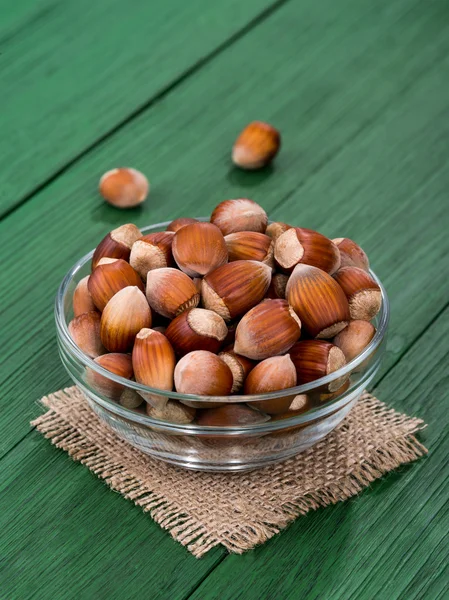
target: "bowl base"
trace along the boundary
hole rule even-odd
[[[118,436],[143,453],[153,458],[175,466],[195,471],[216,472],[242,472],[251,471],[284,461],[305,451],[322,440],[341,423],[360,397],[361,390],[353,394],[339,410],[318,421],[267,434],[240,436],[228,439],[219,436],[183,435],[169,435],[150,428],[141,427],[122,418],[103,408],[88,397],[89,404],[97,414]]]

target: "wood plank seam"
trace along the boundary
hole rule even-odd
[[[371,568],[370,570],[364,572],[364,576],[361,582],[358,581],[359,585],[356,591],[352,592],[350,596],[346,594],[344,589],[340,591],[340,595],[337,597],[348,598],[363,598],[374,597],[366,594],[370,587],[366,585],[366,581],[371,579],[372,573]],[[432,378],[432,373],[437,374],[436,381],[446,389],[448,385],[444,386],[444,375],[441,375],[441,364],[445,364],[447,352],[444,357],[440,355],[441,363],[433,363],[431,371],[426,373],[431,380]],[[444,443],[447,438],[447,426],[446,429],[446,435],[444,436],[444,431],[441,431],[437,441],[434,439],[432,443],[432,455],[436,454],[437,450],[441,450],[440,454],[445,455],[442,451],[445,446]],[[418,580],[421,585],[421,593],[415,591],[413,598],[422,598],[423,596],[422,586],[425,585],[427,590],[429,578],[426,579],[421,570],[416,572],[415,579],[419,578]],[[418,510],[411,518],[410,523],[413,523],[415,519],[418,515],[426,514],[426,507],[425,503],[418,503]],[[384,554],[394,551],[396,538],[392,539],[389,538],[388,542],[389,543],[379,547],[385,549]],[[382,526],[382,520],[386,517],[381,511],[377,516],[376,520],[370,524],[371,528],[376,528],[378,523],[380,529]],[[422,379],[416,378],[411,389],[407,390],[407,394],[419,389],[422,385]],[[415,545],[411,546],[414,550],[411,555],[408,555],[407,560],[418,552],[421,543],[423,543],[423,539],[421,536]],[[420,473],[420,469],[425,469],[426,465],[425,463],[428,459],[416,466],[417,477],[419,480]],[[444,481],[441,481],[438,486],[433,492],[434,495],[445,489],[445,485]],[[407,530],[408,521],[402,522],[401,520],[401,526],[399,534],[402,534],[404,530]],[[207,594],[210,593],[210,585],[209,590],[206,587],[204,596],[200,596],[193,594],[196,597],[213,597]],[[438,515],[442,518],[442,512],[444,504],[444,498],[438,511]],[[410,472],[404,467],[404,478],[407,479],[407,472],[409,481],[410,479]],[[312,586],[316,584],[316,580],[312,580],[310,584],[309,592],[312,593]],[[232,555],[228,555],[224,558],[235,559]],[[403,598],[407,597],[404,593],[399,597]],[[443,597],[440,595],[436,596],[424,596],[427,597]],[[432,515],[431,521],[435,519],[436,515]],[[329,570],[329,563],[327,563],[325,568]],[[448,313],[443,316],[443,322],[446,316],[447,317],[449,313]],[[434,463],[432,468],[438,470]],[[376,562],[379,562],[377,554],[376,556]],[[376,572],[382,572],[378,567]],[[399,556],[399,560],[402,560],[402,556]],[[216,585],[217,583],[216,577],[214,582]],[[404,517],[408,516],[405,511]],[[406,589],[411,589],[409,585]],[[315,595],[312,597],[321,597],[316,595]],[[388,561],[388,555],[385,560]],[[394,533],[398,533],[396,529]],[[413,354],[412,348],[410,351]],[[362,583],[365,583],[362,588]],[[394,501],[394,494],[393,496],[393,503]],[[421,479],[421,485],[422,483],[422,477]],[[391,582],[385,582],[386,584]]]
[[[47,320],[48,324],[50,321],[48,318]],[[98,208],[97,210],[99,210]],[[26,424],[25,423],[25,425],[26,425]]]
[[[414,347],[422,337],[423,333],[433,325],[443,314],[449,307],[449,301],[442,310],[441,309],[421,331],[416,336],[398,358],[396,362],[393,363],[379,379],[374,386],[374,392],[381,383],[393,369],[397,367],[401,360],[405,359],[407,354],[412,351]],[[188,600],[212,573],[225,559],[231,556],[230,554],[226,554],[220,558],[216,565],[212,567],[209,571],[190,592],[188,595],[184,596],[182,600]],[[385,401],[388,403],[388,399],[382,399]],[[441,439],[438,445],[442,443]],[[435,451],[435,444],[433,448]]]
[[[364,577],[359,580],[358,584],[360,588],[364,587],[365,589],[369,589],[369,583],[379,569],[379,565],[377,568],[372,570]],[[398,540],[402,532],[396,533],[396,537],[391,537],[389,540],[388,549],[387,547],[382,555],[378,555],[378,559],[388,553]],[[424,503],[420,508],[417,513],[412,517],[415,518],[426,511],[426,507]],[[346,600],[351,600],[355,599],[358,595],[356,591]],[[405,518],[403,523],[405,528],[409,525],[410,521]],[[443,487],[444,483],[441,483],[441,487]],[[415,553],[417,550],[415,547]]]
[[[0,215],[0,221],[14,212],[16,208],[26,203],[34,194],[38,193],[64,173],[81,158],[110,138],[115,132],[120,130],[144,112],[154,104],[158,102],[149,101],[129,115],[115,127],[99,138],[68,162],[35,188],[9,207],[4,213]],[[238,41],[247,33],[264,21],[290,0],[278,0],[260,13],[208,55],[207,54],[205,63],[202,59],[197,63],[200,67],[193,72],[199,71],[202,66],[209,62],[209,58],[213,58],[221,53],[221,49],[225,49],[233,45],[234,41]],[[416,6],[411,6],[406,14],[412,13]],[[170,84],[166,88],[168,93],[171,91]],[[152,97],[156,99],[157,94]]]
[[[0,222],[5,219],[50,184],[66,172],[73,166],[141,115],[152,107],[194,75],[252,30],[261,24],[290,0],[277,0],[260,13],[209,53],[199,60],[160,90],[104,134],[98,138],[51,175],[22,198],[18,200],[0,216]]]
[[[441,312],[443,312],[446,306],[444,306],[434,318],[431,322],[430,324],[436,319]],[[408,349],[409,347],[410,346],[406,346],[406,347],[404,350],[402,356],[401,354],[401,358]],[[25,434],[25,436],[22,436],[21,440],[25,438],[23,437],[26,437],[27,434]],[[398,361],[397,361],[393,364],[397,364]],[[14,448],[15,446],[17,444],[14,444]],[[419,190],[416,191],[419,192]],[[280,204],[279,202],[278,204]]]
[[[398,599],[399,600],[410,600],[412,589],[415,593],[415,598],[419,598],[423,597],[422,595],[424,582],[421,573],[417,573],[414,578]],[[449,568],[447,565],[445,550],[447,549],[448,545],[449,534],[446,534],[442,539],[440,543],[436,546],[434,551],[429,556],[429,557],[425,563],[424,562],[423,569],[429,562],[430,564],[434,554],[440,558],[439,565],[446,566],[446,573],[449,573]],[[449,590],[449,577],[445,576],[444,580],[446,584],[442,592],[435,597],[435,600],[439,600],[441,598],[447,598]],[[444,577],[444,571],[441,571],[440,578]],[[414,581],[418,578],[418,582]]]
[[[179,77],[174,83],[167,86],[158,94],[157,94],[104,135],[99,137],[94,143],[87,147],[57,171],[29,193],[19,200],[0,216],[0,222],[25,203],[77,163],[81,159],[110,138],[117,132],[130,123],[157,103],[180,84],[202,68],[223,51],[232,45],[278,10],[282,5],[287,4],[290,0],[279,0],[263,11],[253,19],[244,27],[231,36],[211,53]],[[317,168],[317,172],[325,165],[328,159],[325,159]],[[409,9],[408,13],[412,13],[415,7]],[[287,193],[285,198],[291,197]],[[369,126],[370,122],[365,123]],[[353,137],[348,142],[352,141]]]
[[[56,512],[61,509],[64,515],[57,520],[58,515],[48,508],[46,499],[42,497],[39,505],[33,497],[39,489],[39,477],[28,494],[23,490],[20,514],[25,509],[29,498],[32,503],[28,515],[11,527],[8,547],[17,551],[7,563],[15,563],[12,575],[16,575],[16,585],[21,586],[22,578],[30,580],[21,587],[23,596],[33,593],[32,573],[37,571],[46,581],[40,588],[51,594],[50,590],[64,589],[64,582],[76,586],[79,572],[84,575],[84,567],[92,565],[81,589],[95,596],[95,591],[108,595],[97,583],[99,579],[114,595],[114,585],[128,579],[121,590],[126,595],[127,585],[131,596],[139,588],[144,595],[149,588],[156,597],[164,597],[170,582],[163,570],[151,579],[154,565],[159,565],[158,555],[139,561],[143,549],[150,548],[152,553],[159,549],[153,539],[159,540],[167,558],[161,564],[172,564],[171,559],[179,559],[180,565],[186,565],[187,578],[183,578],[179,570],[175,569],[181,582],[172,598],[188,596],[188,586],[197,584],[193,597],[214,597],[219,594],[222,572],[227,572],[229,585],[235,579],[235,597],[240,597],[238,590],[238,572],[243,576],[241,595],[245,596],[264,597],[264,586],[257,586],[257,577],[254,582],[260,593],[251,594],[252,577],[259,567],[274,554],[271,589],[269,570],[259,572],[272,597],[292,598],[302,589],[299,595],[314,598],[332,596],[336,586],[335,598],[347,599],[355,588],[357,598],[367,598],[372,591],[372,598],[379,594],[388,597],[413,599],[422,597],[443,598],[442,590],[445,585],[440,574],[443,569],[439,564],[445,552],[436,542],[441,539],[444,518],[441,509],[444,456],[443,434],[439,433],[444,421],[444,410],[438,398],[446,396],[447,382],[441,380],[441,373],[435,369],[446,352],[444,340],[439,342],[439,353],[432,352],[432,362],[425,361],[425,354],[432,351],[433,337],[414,346],[413,361],[404,362],[403,355],[414,342],[417,323],[418,328],[435,314],[448,299],[443,295],[445,242],[442,236],[444,192],[447,187],[447,172],[443,169],[445,120],[442,116],[442,101],[426,103],[426,92],[431,96],[446,95],[438,81],[438,75],[446,71],[447,63],[437,62],[446,45],[442,40],[440,32],[448,29],[437,24],[445,14],[431,14],[433,24],[428,24],[420,30],[416,15],[388,34],[381,23],[382,40],[394,54],[390,64],[379,47],[375,44],[362,54],[360,44],[348,44],[348,48],[358,48],[357,57],[343,68],[338,60],[333,61],[337,75],[325,71],[320,69],[318,77],[309,77],[307,69],[291,70],[292,77],[287,78],[282,71],[288,67],[279,63],[279,73],[275,68],[265,70],[269,81],[271,72],[274,78],[279,77],[283,85],[291,81],[293,95],[296,72],[301,89],[314,85],[313,93],[306,90],[306,100],[312,100],[316,108],[309,117],[313,121],[329,123],[330,136],[324,127],[315,126],[306,129],[306,134],[294,145],[295,151],[290,153],[287,143],[268,186],[253,187],[271,206],[289,191],[296,188],[330,150],[328,139],[339,159],[331,161],[301,188],[297,195],[292,194],[273,216],[281,218],[302,213],[302,220],[328,233],[334,230],[334,213],[338,218],[339,231],[360,240],[373,257],[373,264],[391,288],[394,308],[391,336],[385,368],[393,362],[400,365],[386,380],[382,376],[379,395],[385,399],[392,398],[404,409],[429,416],[430,427],[426,435],[431,441],[431,459],[392,474],[361,499],[311,516],[309,520],[299,520],[291,530],[271,544],[241,558],[228,556],[229,561],[221,566],[218,573],[212,573],[210,560],[220,556],[220,563],[225,556],[223,549],[212,554],[204,562],[193,565],[182,553],[183,549],[174,543],[153,524],[124,503],[116,502],[114,496],[90,479],[85,469],[77,471],[68,460],[45,445],[34,432],[3,465],[7,470],[9,462],[13,463],[12,476],[20,471],[23,488],[29,483],[22,469],[31,464],[47,474],[46,485],[54,478],[54,491],[65,490],[56,496],[60,502],[53,502]],[[17,362],[24,348],[17,352],[16,343],[9,367],[16,375],[10,379],[6,378],[6,388],[11,388],[4,395],[7,403],[15,404],[25,417],[11,440],[13,444],[28,433],[28,412],[35,412],[33,400],[50,389],[57,389],[65,384],[62,367],[55,369],[58,363],[56,346],[47,341],[46,349],[40,357],[27,356],[26,363],[36,360],[32,368],[17,370]],[[81,194],[66,194],[59,188],[55,190],[55,196],[61,194],[75,215],[71,202],[75,202],[84,192],[89,198],[95,190],[97,174],[103,171],[114,152],[115,143],[126,136],[127,127],[88,157],[84,171],[77,166],[58,180],[77,190],[77,180],[87,179]],[[89,510],[93,521],[98,518],[100,506],[104,518],[126,523],[133,533],[128,539],[129,545],[122,541],[121,534],[124,526],[116,528],[117,538],[95,535],[96,530],[87,526],[81,534],[87,543],[74,544],[78,526],[72,505],[84,490],[83,483],[93,495]],[[397,532],[402,523],[394,524],[393,512],[401,522],[401,503],[407,517],[419,509],[421,502],[427,504],[429,518],[425,519],[421,510],[418,527],[411,523],[391,554],[385,554],[385,546],[389,541],[389,531]],[[198,156],[203,157],[210,144],[212,150],[211,155],[217,157],[205,170],[197,169],[205,180],[222,176],[225,157],[220,154],[233,141],[229,139],[223,144],[208,142]],[[431,56],[439,66],[435,76],[420,79],[421,94],[414,89],[394,106],[395,97],[406,80],[412,78],[427,63],[431,72]],[[127,104],[120,116],[110,119],[103,131],[86,139],[61,160],[60,166],[119,121],[153,93],[147,92],[141,95],[138,102]],[[349,146],[347,139],[364,123],[360,119],[370,118],[381,103],[387,106],[385,113],[392,111],[392,116],[398,119],[399,125],[395,126],[391,119],[379,119]],[[78,212],[80,221],[87,216],[93,221],[103,224],[105,228],[114,222],[114,215],[109,219],[108,207],[100,206],[101,201],[98,197],[96,209],[86,202]],[[28,216],[28,227],[45,223],[44,233],[61,241],[55,228],[46,226],[54,205],[44,202],[39,218],[34,221]],[[210,79],[203,79],[204,73],[221,71],[220,66],[231,53],[242,55],[240,42],[201,72],[202,86],[205,90]],[[53,290],[41,297],[37,293],[37,302],[46,325],[53,335],[52,318],[49,309]],[[193,76],[186,85],[173,93],[174,99],[167,108],[168,118],[177,110],[176,104],[198,96],[199,91],[185,97],[183,88],[192,87]],[[157,129],[156,142],[164,142],[168,157],[182,157],[182,152],[173,151],[171,147],[177,143],[175,135],[164,137],[164,130]],[[37,539],[48,536],[49,556],[33,557],[25,549],[38,543]],[[324,66],[326,52],[319,52],[312,62],[310,56],[315,48],[313,42],[300,48],[307,54],[309,68]],[[383,566],[390,575],[383,577],[381,568],[372,579],[367,571],[376,564],[377,549],[381,550]],[[47,171],[37,176],[28,187],[32,189],[59,167],[50,161]],[[156,205],[170,190],[171,178],[162,176],[161,193],[154,196]],[[173,126],[174,131],[191,117],[196,117],[195,111],[183,110]],[[150,118],[149,129],[158,121],[160,108],[168,104],[167,98],[145,114],[157,115],[154,119]],[[402,231],[400,243],[388,244],[388,234],[394,230],[396,222]],[[399,34],[397,43],[406,45],[409,54],[395,52],[396,44],[387,43],[395,32]],[[145,172],[158,174],[172,162],[164,160],[146,162],[158,166]],[[378,222],[383,218],[377,200],[389,212],[383,232]],[[199,177],[173,178],[192,187],[198,184]],[[147,139],[142,134],[142,142],[132,146],[131,156],[141,149],[145,150]],[[275,122],[278,115],[276,108],[278,98],[265,116]],[[19,209],[4,225],[14,227],[22,215]],[[415,239],[413,253],[407,257],[407,232],[410,228],[409,239]],[[403,566],[401,552],[405,557],[409,557],[407,568],[400,568],[396,574],[390,564]],[[286,119],[280,128],[288,134],[289,128],[301,132],[301,127],[291,126]],[[197,197],[210,198],[210,186],[204,185]],[[185,62],[181,72],[206,53],[207,48],[193,59]],[[84,236],[80,246],[92,247],[95,239]],[[342,77],[347,74],[348,93],[339,87]],[[41,200],[31,199],[24,207],[24,214]],[[359,572],[361,577],[369,578],[368,586],[358,587]],[[40,463],[31,461],[36,450],[45,459]],[[31,266],[38,271],[38,276],[45,276],[45,271],[38,263]],[[268,29],[278,18],[278,13],[260,29]],[[194,133],[207,137],[207,130],[204,126],[198,133],[193,120]],[[434,372],[433,386],[425,379],[431,368]],[[74,237],[68,236],[67,244],[76,253]],[[238,105],[229,101],[226,106],[234,112],[240,110]],[[431,415],[440,413],[441,426],[434,427],[435,418]],[[27,190],[10,196],[12,201],[25,196]],[[371,93],[384,86],[384,93],[375,94],[375,100],[371,102]],[[52,260],[59,269],[68,259],[67,253],[62,261]],[[239,124],[236,118],[230,120],[229,132]],[[40,338],[30,344],[39,354]],[[232,598],[233,594],[224,587],[221,591],[224,597]],[[273,188],[286,176],[279,194]],[[54,276],[46,287],[55,288],[58,281]],[[41,371],[58,371],[60,376],[47,376]],[[406,283],[409,272],[419,284]],[[372,220],[373,228],[371,233],[363,220]],[[39,314],[31,313],[31,322],[39,322]],[[375,73],[367,80],[366,74],[374,65]],[[413,297],[413,292],[418,292],[421,309]],[[50,245],[44,245],[44,256],[52,251]],[[411,388],[416,390],[409,404],[408,392]],[[316,102],[316,95],[322,91],[323,102]],[[167,79],[152,89],[154,93],[166,83]],[[115,579],[103,574],[105,570],[116,574]],[[328,93],[333,83],[337,89],[336,94]],[[4,286],[5,304],[8,300],[8,287]],[[327,543],[320,538],[320,534],[333,539]],[[103,160],[94,161],[97,154],[106,155]],[[194,194],[187,194],[192,209]],[[149,222],[145,215],[137,214],[141,221]],[[20,460],[24,448],[29,450],[29,454]],[[319,150],[317,139],[323,142],[323,151]],[[20,419],[20,412],[16,421],[12,420],[12,430]],[[116,551],[116,563],[108,557]],[[365,101],[368,107],[359,110],[359,105]],[[298,123],[307,126],[306,119],[298,119]],[[11,576],[10,589],[14,590],[14,577]],[[57,214],[61,221],[67,217],[61,212]],[[317,563],[313,564],[313,554],[319,555]],[[349,116],[341,122],[341,111]],[[44,190],[53,194],[53,185]],[[414,117],[420,125],[414,127],[412,121]],[[12,509],[9,517],[16,517],[16,511]],[[431,551],[439,547],[441,556]],[[80,551],[87,556],[84,561],[79,555]],[[376,240],[379,235],[385,238],[385,242]],[[425,11],[420,11],[420,18],[424,20]],[[318,151],[318,156],[312,160],[310,156]],[[431,51],[429,44],[433,41],[435,49]],[[421,53],[422,61],[413,59]],[[134,536],[134,526],[141,533]],[[166,216],[163,211],[159,210],[155,214]],[[50,525],[53,518],[56,522],[55,528]],[[183,176],[185,169],[180,168],[178,172]],[[103,564],[109,564],[109,569],[102,569]],[[282,49],[275,53],[282,58]],[[59,564],[53,561],[62,555]],[[220,105],[221,98],[215,98],[215,102]],[[4,451],[9,445],[3,440]],[[348,15],[351,11],[343,11],[341,15]],[[275,30],[283,31],[279,23]],[[409,116],[403,118],[400,109]],[[408,67],[410,58],[414,68]],[[378,159],[385,152],[386,159]],[[393,383],[400,378],[400,386]],[[242,42],[252,37],[249,33]],[[291,175],[292,164],[296,175]],[[105,505],[96,503],[99,498]],[[373,516],[365,519],[372,510]],[[138,573],[143,571],[145,575],[139,577]],[[297,58],[288,56],[292,62]],[[350,131],[345,131],[346,122]],[[366,202],[373,203],[370,209]],[[33,388],[33,379],[38,388]],[[304,146],[304,157],[300,156]],[[377,518],[381,513],[385,519]],[[354,560],[359,552],[360,559]],[[340,126],[333,126],[337,120]],[[441,170],[435,173],[435,166]],[[31,286],[27,293],[34,291]],[[76,563],[77,569],[70,568]],[[405,74],[400,73],[405,66]],[[360,85],[350,85],[357,81]],[[305,106],[310,109],[310,101]],[[245,111],[241,109],[242,119]],[[438,446],[439,454],[434,451]],[[36,278],[30,280],[35,284]]]
[[[302,189],[308,182],[312,178],[317,174],[330,162],[339,156],[344,149],[354,141],[383,114],[385,106],[382,106],[374,115],[373,117],[363,123],[363,125],[342,145],[335,151],[328,155],[308,174],[306,178],[283,196],[280,201],[271,208],[272,212],[278,208],[298,191]],[[414,87],[417,82],[419,82],[421,76],[429,72],[423,68],[409,85],[404,86],[394,98],[390,104],[394,103],[401,99],[402,95]],[[41,186],[44,188],[49,183],[58,178],[58,173]],[[3,216],[0,221],[7,217],[7,215],[16,210],[20,206],[18,205]],[[432,70],[438,66],[439,60],[432,64]],[[69,169],[71,165],[67,165],[61,172],[61,173]],[[29,195],[29,200],[33,194],[38,192],[36,191]],[[101,145],[101,140],[99,142],[94,145]],[[87,154],[91,151],[89,150],[84,154]],[[286,0],[281,0],[284,4]],[[442,55],[441,60],[445,59]],[[80,154],[79,159],[83,158]],[[78,158],[73,161],[78,161]]]
[[[18,29],[5,34],[0,40],[0,47],[4,48],[6,45],[16,38],[21,36],[22,34],[26,35],[26,31],[31,24],[35,24],[41,22],[45,20],[53,13],[54,13],[57,6],[56,2],[50,5],[39,10],[23,23],[21,25]]]
[[[229,558],[231,555],[225,555],[219,558],[215,564],[210,567],[201,579],[195,586],[188,594],[183,596],[184,600],[192,596],[195,592],[208,577],[212,574],[214,570],[225,558]],[[408,352],[410,352],[413,346],[417,340],[421,338],[421,333],[417,335],[416,339],[409,347]]]

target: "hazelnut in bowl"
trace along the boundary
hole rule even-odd
[[[68,373],[99,418],[132,447],[161,460],[192,470],[235,471],[254,469],[292,457],[319,442],[342,421],[377,374],[385,350],[389,313],[388,299],[380,281],[370,269],[363,249],[347,238],[330,239],[311,230],[269,221],[263,208],[248,199],[221,202],[208,219],[187,217],[141,229],[128,223],[108,233],[95,250],[84,256],[71,268],[60,285],[54,307],[60,356]]]

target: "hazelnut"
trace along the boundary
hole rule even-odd
[[[172,245],[174,232],[157,232],[146,235],[135,241],[132,247],[129,260],[132,267],[137,271],[144,281],[146,281],[148,271],[159,268],[171,267],[175,264],[172,255]]]
[[[273,269],[274,263],[273,255],[274,247],[272,239],[268,236],[262,233],[254,232],[235,232],[224,237],[229,255],[229,261],[244,260],[253,260],[263,262]]]
[[[191,352],[180,359],[175,368],[174,378],[176,390],[180,393],[189,394],[220,396],[221,395],[225,396],[231,393],[233,382],[232,372],[224,361],[216,355],[210,352],[201,350]]]
[[[276,262],[283,271],[290,273],[296,265],[300,263],[314,266],[331,274],[335,272],[340,266],[340,254],[336,245],[330,240],[323,235],[317,232],[306,228],[293,227],[288,229],[277,238],[275,244],[274,255]]]
[[[272,126],[266,123],[259,121],[254,121],[245,127],[238,137],[234,145],[232,153],[232,159],[235,165],[243,169],[252,170],[261,168],[269,164],[274,158],[278,152],[280,147],[281,139],[280,133]]]
[[[187,225],[192,224],[198,222],[198,220],[193,218],[183,217],[174,220],[168,225],[167,230],[167,231],[171,232],[175,232]]]
[[[340,254],[341,262],[340,266],[342,267],[353,266],[369,271],[369,261],[367,256],[363,249],[352,240],[348,238],[337,238],[332,240],[338,248]]]
[[[150,308],[143,292],[137,286],[130,286],[122,289],[113,296],[106,305],[101,317],[101,328],[100,332],[103,345],[111,352],[125,352],[132,347],[136,335],[142,328],[151,326],[152,321],[152,317]]]
[[[244,384],[244,393],[254,395],[267,393],[294,387],[297,382],[296,369],[289,355],[267,358],[255,366],[248,375]],[[251,402],[252,406],[268,414],[278,414],[283,413],[288,410],[295,395],[288,395],[280,398]]]
[[[119,208],[128,208],[136,206],[142,203],[148,195],[149,189],[149,184],[147,178],[138,170],[131,168],[116,168],[105,173],[100,179],[99,188],[100,193],[107,202],[112,205]]]
[[[296,413],[307,411],[310,407],[310,400],[307,394],[300,394],[295,396],[289,408],[289,412],[298,412]]]
[[[136,336],[132,354],[132,362],[134,370],[134,374],[137,382],[150,387],[170,391],[173,389],[175,361],[175,355],[172,346],[168,340],[163,334],[148,328],[142,328]],[[145,400],[156,407],[161,408],[167,403],[168,398],[164,396],[149,393],[145,395]]]
[[[126,387],[120,396],[119,403],[126,408],[130,409],[134,409],[139,407],[144,401],[143,397],[138,394],[135,390]]]
[[[371,341],[375,335],[376,329],[369,321],[361,320],[354,320],[334,338],[333,343],[342,350],[347,362],[349,362],[359,355]]]
[[[196,277],[205,275],[228,261],[228,252],[224,238],[219,228],[210,223],[202,222],[198,222],[183,227],[174,234],[172,249],[174,258],[180,269],[188,275],[192,277]]]
[[[332,373],[343,367],[346,363],[343,352],[336,346],[328,342],[321,340],[305,340],[296,343],[290,350],[290,355],[293,363],[296,369],[298,385],[306,384]],[[345,375],[328,384],[327,388],[329,392],[333,392],[342,386],[350,375]]]
[[[105,257],[122,259],[127,261],[129,258],[132,246],[136,240],[140,238],[142,235],[141,231],[133,224],[125,224],[113,230],[104,237],[94,252],[92,260],[92,269],[95,269],[100,259]]]
[[[347,391],[349,388],[351,383],[349,377],[344,384],[336,390],[334,392],[330,392],[322,393],[319,396],[319,401],[322,402],[328,402],[337,398]]]
[[[98,266],[94,270],[89,278],[88,285],[88,289],[95,305],[102,312],[106,305],[115,294],[122,289],[129,286],[136,286],[143,292],[144,287],[138,273],[131,267],[129,263],[121,259],[108,259],[108,263],[104,257],[99,262]]]
[[[271,222],[267,227],[265,233],[272,238],[273,242],[275,242],[279,236],[287,230],[292,228],[292,226],[282,222]]]
[[[166,335],[178,355],[182,356],[195,350],[207,350],[214,353],[218,352],[228,332],[225,321],[216,313],[209,310],[198,308],[194,308],[183,312],[170,323],[166,331]]]
[[[152,418],[177,424],[189,424],[195,419],[196,410],[193,408],[178,402],[170,399],[164,406],[154,406],[150,404],[146,404],[146,414]]]
[[[234,319],[242,315],[262,300],[270,284],[271,278],[271,269],[263,263],[255,261],[236,261],[220,266],[202,279],[202,299],[205,307],[216,312],[227,321]]]
[[[73,308],[74,316],[77,317],[84,313],[95,311],[96,307],[90,294],[88,287],[89,276],[86,276],[79,281],[75,289],[73,296]]]
[[[232,350],[229,349],[220,353],[219,357],[227,364],[231,371],[233,376],[233,385],[231,390],[231,394],[234,394],[240,391],[248,374],[254,367],[256,363],[244,356],[237,354]]]
[[[100,335],[100,314],[96,311],[89,311],[91,312],[84,313],[76,317],[69,323],[68,328],[70,335],[79,348],[86,354],[92,358],[95,358],[107,352],[102,343]]]
[[[350,317],[354,320],[364,320],[369,321],[375,317],[380,309],[382,301],[382,294],[379,286],[369,273],[362,269],[355,267],[343,267],[335,274],[334,278],[343,290],[348,300],[349,304]]]
[[[235,352],[254,360],[263,360],[270,357],[285,354],[299,338],[301,333],[301,324],[300,320],[288,302],[280,299],[274,300],[269,299],[262,302],[253,308],[243,316],[237,327],[234,348]]]
[[[254,201],[247,199],[234,199],[222,201],[212,212],[210,222],[218,226],[224,236],[240,231],[251,231],[264,233],[266,229],[268,221],[267,215],[263,208]]]
[[[105,369],[113,373],[126,379],[131,379],[133,375],[131,356],[127,354],[114,353],[105,354],[94,359],[95,362]],[[118,383],[89,368],[86,371],[86,378],[90,385],[98,392],[112,399],[119,399],[124,389],[124,385]]]
[[[195,285],[188,275],[174,268],[160,268],[148,272],[147,277],[146,293],[148,301],[153,310],[165,317],[171,319],[180,314],[185,310],[198,306],[200,297]]]
[[[350,318],[349,311],[349,304],[343,291],[332,277],[317,267],[298,263],[289,279],[286,290],[287,300],[301,320],[302,325],[312,337],[325,338],[332,338],[345,328]]]

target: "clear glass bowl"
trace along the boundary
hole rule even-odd
[[[72,298],[77,283],[90,272],[93,251],[79,260],[65,276],[58,290],[55,305],[55,314],[59,352],[62,362],[73,381],[83,392],[95,413],[122,438],[141,451],[155,458],[190,469],[214,471],[237,471],[255,469],[293,456],[312,446],[334,429],[346,416],[372,381],[379,368],[385,350],[389,313],[388,299],[380,280],[370,271],[382,290],[382,307],[374,322],[377,330],[373,339],[361,354],[342,368],[332,374],[305,385],[261,395],[209,396],[199,396],[156,390],[113,374],[94,362],[77,347],[68,332],[68,324],[73,317]],[[121,389],[130,389],[142,394],[155,393],[172,399],[200,402],[207,408],[210,402],[234,403],[267,400],[288,396],[295,397],[301,395],[304,402],[303,412],[294,416],[260,424],[236,427],[222,427],[200,426],[196,424],[181,425],[148,417],[143,408],[129,409],[119,404],[116,398],[109,397],[95,384],[92,376],[86,377],[90,370],[119,385]],[[328,387],[343,377],[349,378],[342,393],[328,394]],[[165,230],[169,222],[142,228],[143,233]]]

